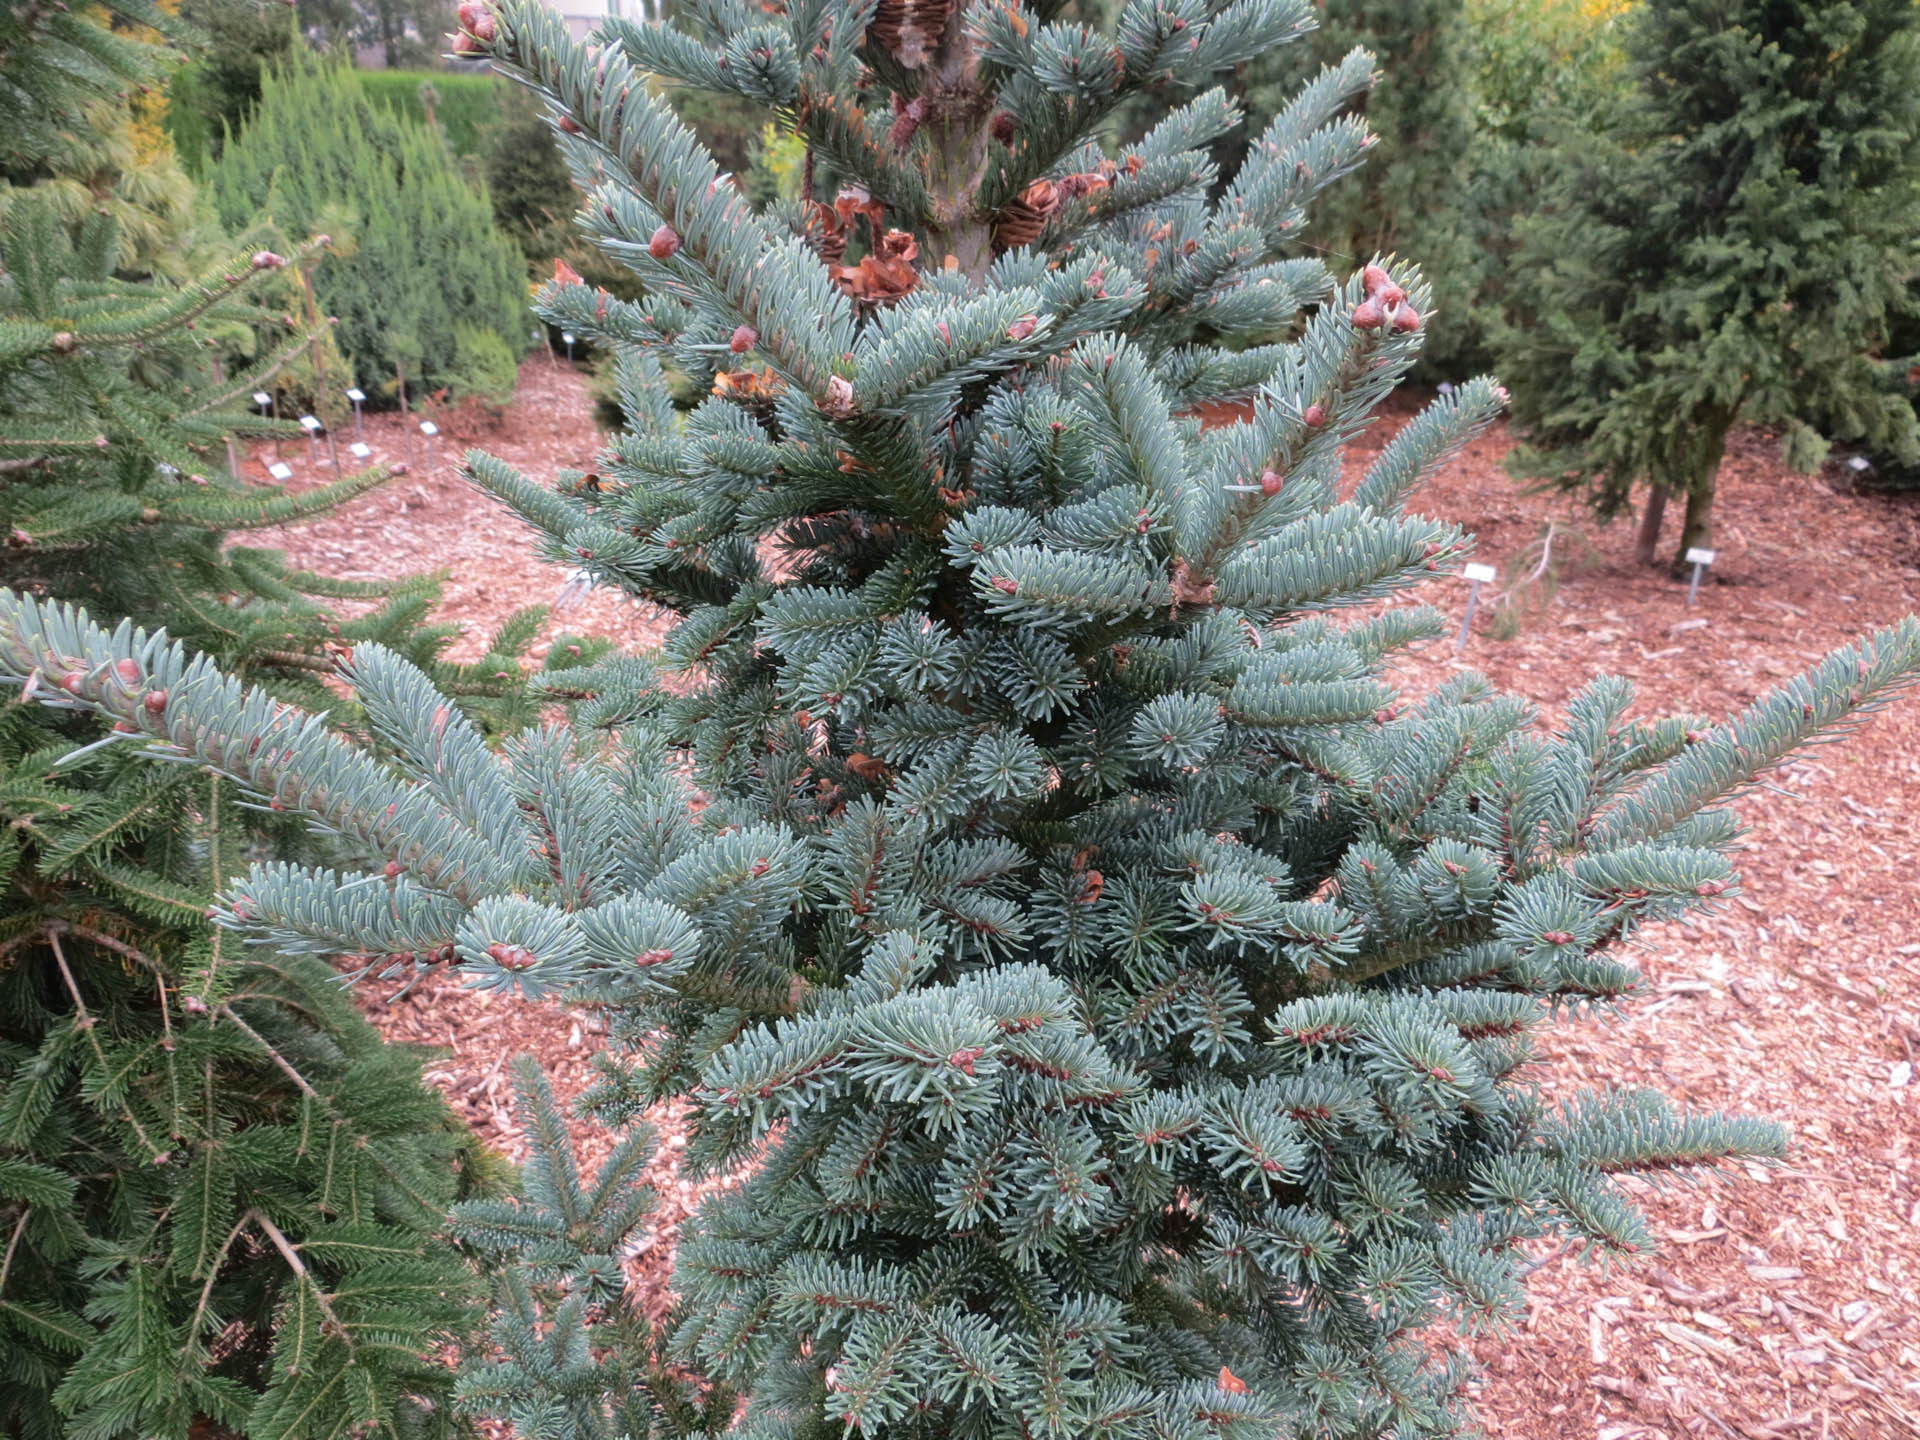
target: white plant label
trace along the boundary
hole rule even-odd
[[[310,434],[317,433],[325,427],[317,417],[311,415],[301,416],[298,422],[300,426]]]
[[[1690,548],[1686,552],[1685,559],[1688,564],[1709,566],[1713,564],[1717,553],[1714,549]]]
[[[268,473],[270,477],[278,481],[290,480],[294,473],[291,467],[284,463],[275,463],[268,466]]]
[[[434,422],[426,421],[421,423],[419,429],[423,435],[432,436],[438,434],[438,427]]]
[[[267,392],[254,392],[252,397],[255,404],[261,408],[268,408],[272,403],[272,396]]]
[[[363,391],[356,387],[349,387],[345,393],[350,402],[357,404],[365,401],[366,397]]]
[[[570,332],[563,332],[561,337],[564,344],[571,346],[576,343],[576,336]]]
[[[356,459],[367,459],[371,454],[371,448],[367,444],[357,442],[349,446],[349,451]]]
[[[1470,582],[1483,583],[1493,582],[1497,577],[1497,570],[1491,565],[1475,563],[1471,563],[1464,566],[1462,573],[1463,577]]]

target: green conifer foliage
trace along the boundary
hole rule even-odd
[[[107,0],[76,8],[60,0],[25,0],[0,8],[0,178],[10,178],[43,162],[86,122],[86,104],[162,78],[173,58],[165,48],[136,38],[145,29],[176,45],[188,40],[192,31],[149,0]]]
[[[451,1373],[432,1352],[472,1318],[470,1271],[436,1236],[449,1202],[492,1185],[474,1145],[422,1079],[419,1056],[383,1046],[312,957],[245,951],[206,923],[217,880],[246,856],[313,854],[310,839],[198,769],[150,766],[89,716],[15,704],[0,710],[0,1374],[0,1434],[23,1437],[185,1437],[217,1424],[258,1438],[441,1432],[450,1424]],[[378,471],[298,494],[246,483],[225,468],[228,436],[299,431],[253,414],[248,395],[312,340],[259,299],[289,260],[265,248],[233,255],[184,286],[117,278],[115,225],[100,215],[71,230],[53,193],[16,191],[0,231],[0,579],[16,589],[143,615],[295,701],[344,709],[325,684],[330,648],[380,640],[404,650],[462,694],[518,688],[510,654],[470,669],[434,663],[446,633],[421,624],[434,585],[341,583],[294,570],[275,552],[228,543],[235,532],[311,515],[379,483]],[[252,362],[222,381],[210,358],[213,346]],[[333,620],[325,604],[364,601],[358,619]]]
[[[403,378],[411,394],[445,386],[502,400],[512,389],[514,363],[526,346],[524,269],[516,246],[494,226],[488,195],[463,179],[438,135],[367,98],[358,75],[342,66],[298,50],[266,80],[260,106],[243,133],[231,138],[207,178],[218,212],[227,226],[250,226],[263,214],[295,233],[307,233],[343,209],[352,217],[353,252],[315,277],[319,302],[338,322],[336,338],[368,394],[395,397]]]
[[[141,929],[199,930],[195,944],[152,953],[123,939],[127,922],[69,886],[69,918],[25,932],[10,912],[0,966],[0,1433],[21,1437],[181,1437],[206,1433],[206,1421],[255,1439],[451,1434],[450,1372],[433,1350],[471,1326],[474,1275],[437,1235],[451,1202],[500,1183],[483,1152],[421,1077],[422,1056],[384,1043],[341,991],[329,966],[311,957],[247,957],[182,914],[194,897],[185,886],[125,874],[108,902],[124,908],[130,889],[145,889]],[[235,821],[216,781],[148,774],[121,778],[176,797],[184,784],[202,807]],[[245,825],[203,826],[201,865],[227,863]]]
[[[1617,132],[1570,148],[1547,213],[1530,227],[1509,289],[1514,314],[1501,361],[1516,380],[1515,418],[1531,445],[1515,458],[1518,473],[1584,492],[1604,515],[1624,511],[1644,486],[1640,557],[1653,564],[1667,497],[1684,497],[1687,511],[1676,555],[1713,544],[1711,505],[1727,432],[1740,420],[1787,424],[1789,459],[1811,466],[1825,447],[1799,417],[1820,417],[1837,435],[1901,457],[1920,456],[1920,423],[1882,380],[1876,360],[1920,270],[1914,223],[1920,202],[1920,12],[1903,0],[1722,3],[1706,0],[1647,0],[1629,20],[1629,66],[1637,93]]]
[[[258,6],[245,0],[181,0],[180,15],[206,32],[206,43],[196,48],[193,59],[174,73],[167,90],[166,127],[184,167],[197,178],[219,154],[227,133],[240,131],[260,98],[263,67],[283,62],[290,50],[301,42],[293,18],[279,7]]]
[[[1312,199],[1370,148],[1347,104],[1372,78],[1364,52],[1324,69],[1266,128],[1223,188],[1208,150],[1239,118],[1213,76],[1310,29],[1306,3],[1132,5],[1111,34],[1016,6],[703,8],[681,29],[610,22],[607,44],[584,49],[537,0],[471,3],[461,36],[542,98],[590,195],[588,227],[646,283],[642,303],[549,286],[541,313],[615,352],[628,425],[589,475],[544,488],[478,452],[469,469],[577,565],[681,615],[657,662],[610,655],[548,687],[574,722],[521,734],[499,756],[402,657],[360,645],[343,671],[381,743],[363,750],[158,637],[20,597],[0,599],[0,675],[49,674],[64,695],[326,828],[357,860],[334,868],[258,863],[226,887],[221,922],[270,947],[370,958],[451,952],[476,985],[591,1002],[614,1038],[593,1112],[619,1126],[660,1097],[687,1104],[686,1174],[733,1174],[681,1231],[665,1353],[616,1294],[617,1259],[647,1205],[640,1128],[586,1181],[548,1098],[522,1076],[534,1152],[523,1200],[460,1210],[469,1243],[510,1257],[494,1356],[471,1366],[462,1393],[529,1436],[651,1435],[1021,1437],[1441,1436],[1465,1427],[1464,1369],[1423,1342],[1430,1325],[1501,1326],[1521,1312],[1529,1241],[1632,1257],[1652,1243],[1620,1181],[1783,1152],[1774,1124],[1681,1113],[1656,1093],[1609,1090],[1550,1106],[1526,1074],[1536,1032],[1554,1012],[1628,1001],[1641,982],[1621,950],[1646,921],[1709,907],[1733,891],[1731,796],[1807,740],[1841,729],[1920,674],[1920,622],[1849,645],[1726,724],[1631,719],[1624,682],[1590,684],[1555,731],[1471,673],[1408,705],[1382,676],[1384,658],[1441,628],[1422,606],[1351,607],[1410,591],[1465,553],[1462,533],[1406,509],[1422,478],[1498,411],[1493,381],[1468,382],[1408,424],[1349,490],[1340,451],[1417,359],[1431,288],[1407,261],[1342,276],[1286,252]],[[772,105],[814,149],[814,196],[756,213],[649,86],[647,72]],[[1194,96],[1121,155],[1092,148],[1088,131],[1145,86]],[[683,416],[664,397],[663,356],[713,391]],[[1243,396],[1248,419],[1203,430],[1195,406]]]

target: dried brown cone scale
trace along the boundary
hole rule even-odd
[[[993,217],[993,240],[996,251],[1012,250],[1031,245],[1039,239],[1049,218],[1059,210],[1061,203],[1059,188],[1053,181],[1043,178],[1033,182]]]
[[[808,213],[804,238],[822,261],[830,267],[839,265],[844,258],[848,243],[848,235],[835,210],[823,202],[815,201]]]

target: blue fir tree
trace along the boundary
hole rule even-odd
[[[450,953],[474,984],[598,1006],[613,1038],[592,1110],[630,1133],[596,1178],[581,1175],[550,1096],[521,1075],[534,1156],[523,1199],[464,1206],[457,1224],[472,1246],[510,1257],[493,1355],[475,1359],[462,1393],[527,1436],[1211,1438],[1445,1436],[1468,1428],[1463,1366],[1424,1343],[1429,1326],[1499,1327],[1519,1314],[1532,1241],[1635,1257],[1651,1244],[1621,1181],[1782,1153],[1777,1125],[1682,1113],[1657,1094],[1611,1090],[1549,1105],[1527,1077],[1536,1032],[1556,1012],[1628,1001],[1641,979],[1621,951],[1645,922],[1705,908],[1733,892],[1731,795],[1803,743],[1846,727],[1920,670],[1920,625],[1908,621],[1845,648],[1724,725],[1631,719],[1625,682],[1590,684],[1556,730],[1470,673],[1407,705],[1382,675],[1390,655],[1441,630],[1431,609],[1381,604],[1454,565],[1467,538],[1406,508],[1421,479],[1500,407],[1491,379],[1464,384],[1406,425],[1351,488],[1341,453],[1418,356],[1430,287],[1410,262],[1380,260],[1347,277],[1287,251],[1315,194],[1364,159],[1369,135],[1344,109],[1373,73],[1358,51],[1315,76],[1221,185],[1208,149],[1239,117],[1215,76],[1312,26],[1305,0],[1134,0],[1108,32],[1021,5],[818,1],[687,6],[682,29],[617,21],[584,47],[536,0],[464,6],[458,50],[488,56],[541,100],[583,185],[586,230],[646,284],[640,303],[562,283],[543,292],[542,315],[616,353],[627,424],[593,472],[544,488],[477,452],[468,468],[573,565],[681,616],[658,657],[612,656],[547,684],[573,722],[526,731],[497,754],[415,668],[367,644],[343,668],[380,742],[362,750],[156,636],[20,597],[0,604],[0,670],[118,719],[159,752],[207,765],[339,837],[364,870],[260,864],[229,883],[220,920],[252,940],[390,965]],[[644,1107],[671,1096],[689,1104],[688,1175],[728,1175],[681,1233],[670,1331],[656,1336],[621,1290],[618,1260],[646,1211]],[[755,212],[655,93],[652,78],[763,101],[809,148],[803,199]],[[1191,95],[1136,145],[1109,155],[1089,137],[1144,87]],[[708,393],[685,415],[665,398],[668,366]],[[1242,399],[1245,420],[1203,429],[1197,407]]]

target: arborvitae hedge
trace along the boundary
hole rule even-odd
[[[494,226],[488,195],[461,176],[440,137],[369,98],[361,74],[301,52],[268,76],[259,109],[242,135],[232,138],[208,179],[220,216],[230,227],[251,223],[263,212],[296,234],[329,227],[345,216],[353,241],[353,253],[326,268],[318,280],[319,303],[338,320],[337,341],[355,367],[360,385],[372,395],[395,397],[400,374],[412,389],[445,387],[497,396],[512,389],[514,366],[527,338],[525,273],[516,246]]]
[[[492,74],[417,70],[360,71],[359,78],[370,100],[401,116],[425,125],[430,117],[452,154],[464,158],[483,153],[487,132],[501,119],[504,108],[513,95],[513,88]],[[431,102],[421,87],[430,86]]]

